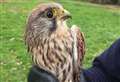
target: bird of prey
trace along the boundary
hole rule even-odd
[[[85,53],[85,45],[83,33],[80,30],[76,25],[74,25],[70,28],[68,27],[66,23],[67,19],[71,17],[70,13],[66,10],[63,7],[63,6],[57,3],[46,3],[38,5],[36,8],[35,7],[29,16],[28,19],[25,34],[25,42],[28,48],[28,53],[29,51],[32,55],[33,63],[46,71],[50,72],[58,78],[59,82],[79,82],[82,63],[83,57]]]

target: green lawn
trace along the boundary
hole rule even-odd
[[[24,30],[25,28],[25,24],[27,16],[31,9],[37,5],[41,0],[9,0],[9,2],[0,3],[0,82],[26,82],[27,74],[31,65],[31,60],[29,55],[27,54],[23,39]],[[72,13],[73,19],[69,22],[71,26],[71,24],[75,24],[81,27],[81,30],[85,33],[86,45],[86,54],[84,63],[84,67],[87,68],[91,66],[91,63],[95,57],[96,56],[100,54],[103,50],[110,46],[110,44],[120,37],[120,8],[116,8],[105,6],[97,5],[88,3],[78,2],[73,2],[73,0],[71,0],[67,2],[62,2],[65,0],[61,0],[61,2],[65,7],[68,10]],[[4,0],[6,1],[8,0]]]

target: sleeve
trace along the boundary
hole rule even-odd
[[[88,82],[120,82],[120,39],[119,39],[116,41],[106,50],[98,57],[97,56],[93,62],[93,66],[90,68],[86,70],[84,70],[84,74],[87,81]]]

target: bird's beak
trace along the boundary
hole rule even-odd
[[[65,20],[69,18],[72,19],[72,17],[70,13],[69,11],[68,13],[68,11],[64,9],[63,12],[63,14],[61,18],[63,20]]]

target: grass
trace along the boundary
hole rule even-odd
[[[23,0],[9,0],[8,2],[4,2],[0,3],[0,82],[26,82],[27,75],[30,67],[31,67],[31,60],[29,55],[27,54],[23,39],[23,35],[25,27],[25,24],[27,16],[31,9],[37,5],[41,0],[29,0],[31,1],[26,0],[22,1]],[[120,9],[119,7],[114,9],[115,8],[110,8],[99,5],[92,4],[88,3],[77,2],[73,2],[73,0],[71,0],[67,2],[63,2],[63,0],[59,2],[64,5],[64,7],[72,13],[73,19],[68,23],[73,24],[75,24],[81,27],[81,30],[85,33],[86,49],[86,54],[84,63],[84,67],[86,68],[90,67],[92,62],[94,58],[102,52],[108,47],[109,47],[111,43],[115,41],[116,39],[120,37]],[[4,0],[6,1],[8,0]]]

